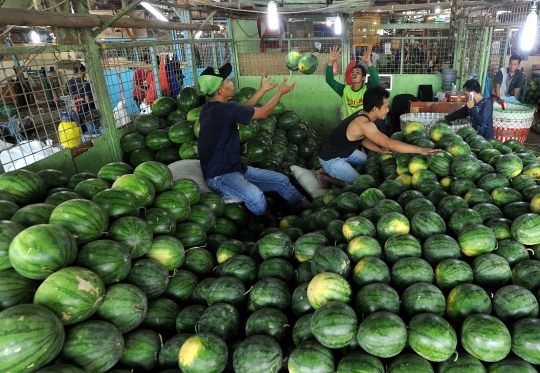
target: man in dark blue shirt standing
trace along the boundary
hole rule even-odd
[[[294,207],[310,208],[311,203],[293,187],[286,176],[277,172],[255,168],[242,163],[240,159],[240,141],[238,123],[249,123],[250,120],[266,118],[272,111],[281,97],[294,89],[294,84],[287,86],[286,79],[279,85],[278,92],[265,104],[259,108],[254,107],[266,92],[278,86],[275,82],[263,76],[261,80],[261,86],[253,96],[242,105],[227,101],[233,95],[233,85],[228,77],[232,70],[232,66],[228,63],[217,69],[210,67],[206,68],[201,74],[199,80],[200,90],[211,98],[204,106],[200,115],[200,130],[198,140],[198,150],[203,174],[209,187],[223,196],[230,197],[244,201],[248,209],[256,215],[260,215],[267,226],[276,226],[276,222],[268,209],[263,191],[276,191]]]
[[[484,98],[481,92],[481,88],[479,82],[473,78],[465,82],[463,86],[464,91],[468,98],[466,105],[462,108],[444,117],[445,120],[452,121],[458,119],[471,118],[472,125],[479,135],[483,136],[486,139],[490,139],[494,138],[493,123],[493,106],[491,102],[488,98]]]

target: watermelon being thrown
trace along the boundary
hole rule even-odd
[[[315,72],[318,66],[318,60],[316,55],[312,53],[308,52],[308,53],[303,54],[298,61],[298,70],[302,73],[308,75],[309,75]]]
[[[300,57],[301,57],[300,53],[295,51],[291,51],[286,55],[285,60],[286,65],[289,70],[294,71],[298,70],[299,69],[298,65]]]

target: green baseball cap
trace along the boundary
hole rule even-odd
[[[199,83],[200,91],[208,95],[212,94],[218,89],[224,79],[225,80],[230,75],[232,71],[232,67],[230,63],[227,63],[218,69],[211,67],[207,67],[201,74],[199,78]]]

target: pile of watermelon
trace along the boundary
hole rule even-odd
[[[157,100],[153,105],[153,114],[137,115],[134,127],[136,131],[123,136],[120,143],[125,156],[125,161],[135,167],[144,162],[156,161],[167,165],[182,159],[198,159],[197,139],[199,135],[200,127],[199,116],[202,108],[199,104],[199,96],[193,88],[187,87],[181,91],[176,104],[172,98],[165,97]],[[241,151],[242,161],[246,164],[284,173],[294,182],[290,168],[291,164],[315,170],[320,168],[317,152],[322,140],[313,129],[308,128],[308,123],[291,110],[287,110],[280,101],[271,115],[264,119],[251,121],[245,124],[238,124],[242,146]],[[243,87],[231,97],[230,101],[243,104],[257,91],[254,87]],[[163,115],[158,118],[157,113]]]
[[[97,174],[80,173],[70,177],[57,170],[28,171],[18,170],[0,175],[0,372],[114,372],[211,373],[324,372],[417,373],[536,372],[540,361],[540,184],[540,155],[513,141],[484,140],[468,127],[456,133],[445,123],[433,125],[428,134],[421,124],[411,123],[393,138],[444,150],[432,156],[370,153],[361,175],[351,186],[331,190],[313,201],[311,210],[297,211],[275,200],[268,203],[280,218],[279,227],[267,228],[241,204],[227,204],[215,193],[203,194],[191,179],[174,180],[166,164],[151,159],[134,166],[120,161],[103,166]]]

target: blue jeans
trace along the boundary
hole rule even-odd
[[[283,174],[276,172],[252,167],[248,166],[244,175],[238,172],[229,173],[215,177],[206,179],[207,184],[211,189],[225,197],[231,197],[245,202],[248,209],[256,215],[262,215],[266,211],[267,205],[263,192],[270,191],[275,191],[293,206],[300,207],[306,198],[293,187],[288,178]]]
[[[356,171],[354,167],[358,167],[362,165],[366,162],[367,156],[362,152],[356,149],[348,158],[336,158],[325,161],[319,157],[320,164],[326,173],[332,177],[343,181],[350,186],[360,174]]]

